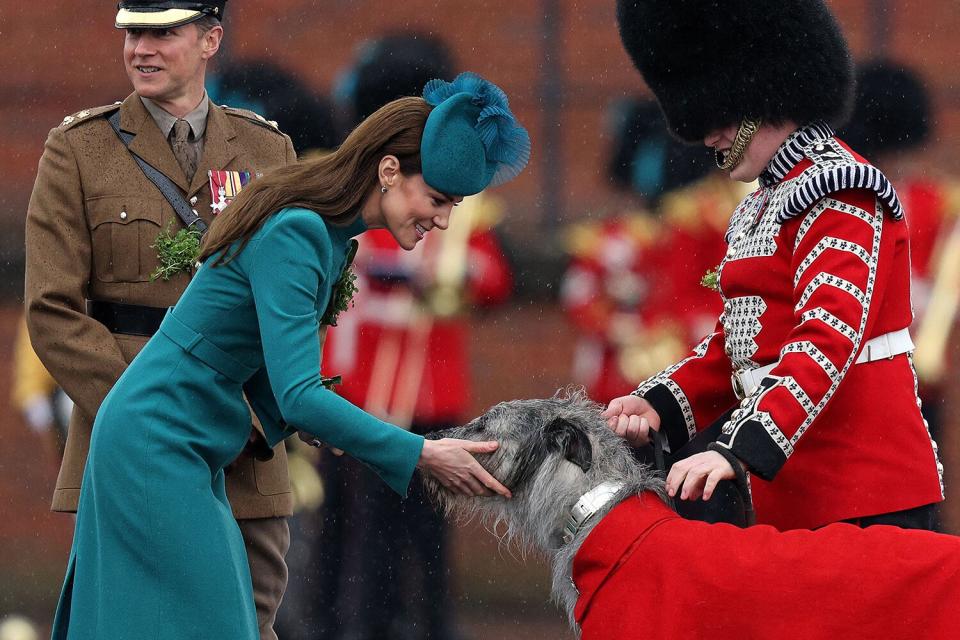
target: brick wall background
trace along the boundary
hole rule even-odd
[[[389,30],[414,29],[441,35],[450,43],[462,68],[469,68],[494,79],[506,89],[519,116],[532,132],[536,152],[529,171],[501,191],[511,203],[511,218],[505,232],[520,242],[538,235],[542,227],[603,209],[609,193],[602,172],[608,140],[603,126],[605,109],[614,99],[645,90],[618,41],[612,0],[407,0],[401,4],[373,0],[233,0],[228,8],[226,54],[235,58],[267,57],[295,71],[319,91],[329,91],[338,72],[349,62],[358,43]],[[102,0],[52,0],[41,3],[0,0],[0,139],[4,148],[0,160],[0,260],[4,265],[0,281],[19,283],[23,215],[46,132],[68,113],[124,98],[130,90],[120,62],[121,35],[112,28],[115,3]],[[921,70],[932,92],[941,128],[928,156],[955,170],[960,162],[956,141],[960,132],[960,89],[954,36],[960,29],[960,13],[956,0],[830,0],[858,58],[888,54]],[[555,44],[560,94],[558,117],[550,116],[543,97],[544,44]],[[555,153],[545,147],[553,132],[559,136]],[[543,37],[548,21],[560,37]]]

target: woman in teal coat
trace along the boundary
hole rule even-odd
[[[184,295],[103,402],[95,422],[79,505],[74,542],[54,625],[53,639],[142,640],[176,639],[257,640],[259,634],[244,545],[224,492],[224,468],[244,449],[249,433],[249,400],[270,446],[299,431],[366,462],[394,490],[403,495],[417,466],[460,494],[509,496],[509,491],[482,469],[471,454],[492,452],[498,444],[449,440],[427,441],[361,411],[325,387],[319,370],[321,321],[345,306],[346,270],[352,237],[369,228],[387,228],[407,251],[431,231],[445,229],[453,207],[462,198],[514,177],[529,159],[529,137],[515,122],[502,91],[473,74],[463,74],[452,83],[431,81],[420,98],[404,98],[390,103],[364,121],[333,154],[280,169],[253,182],[215,222],[204,239],[197,273]]]

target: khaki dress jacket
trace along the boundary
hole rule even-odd
[[[130,149],[174,181],[208,225],[213,220],[208,170],[250,171],[256,173],[297,160],[292,142],[274,125],[253,112],[210,104],[202,156],[193,180],[188,183],[169,144],[135,92],[121,103],[78,112],[49,132],[28,210],[26,226],[26,314],[31,340],[41,360],[76,404],[52,504],[54,511],[76,511],[93,422],[102,400],[146,342],[146,337],[114,334],[86,313],[88,299],[161,308],[175,305],[193,274],[179,273],[166,281],[149,277],[159,264],[154,243],[163,229],[175,233],[183,225],[169,203],[143,173],[106,120],[119,108],[122,130],[135,135]],[[270,461],[260,461],[242,453],[227,475],[226,488],[235,517],[245,519],[291,515],[292,505],[285,451],[279,445]]]

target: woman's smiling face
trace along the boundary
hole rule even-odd
[[[403,174],[393,164],[391,155],[381,161],[380,186],[370,196],[370,206],[365,207],[364,220],[369,228],[387,228],[403,249],[410,250],[433,229],[447,230],[452,209],[462,201],[462,197],[445,194],[429,186],[420,174]]]

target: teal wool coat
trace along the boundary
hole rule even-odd
[[[176,640],[209,639],[258,640],[259,633],[244,545],[224,491],[224,468],[243,450],[249,434],[249,413],[244,393],[260,419],[271,446],[301,429],[367,463],[398,493],[406,493],[424,439],[372,417],[321,385],[319,323],[345,262],[349,238],[365,229],[360,219],[347,227],[337,227],[312,211],[288,208],[269,218],[233,262],[215,267],[204,264],[161,326],[107,396],[95,420],[81,494],[73,546],[53,629],[53,640]]]

